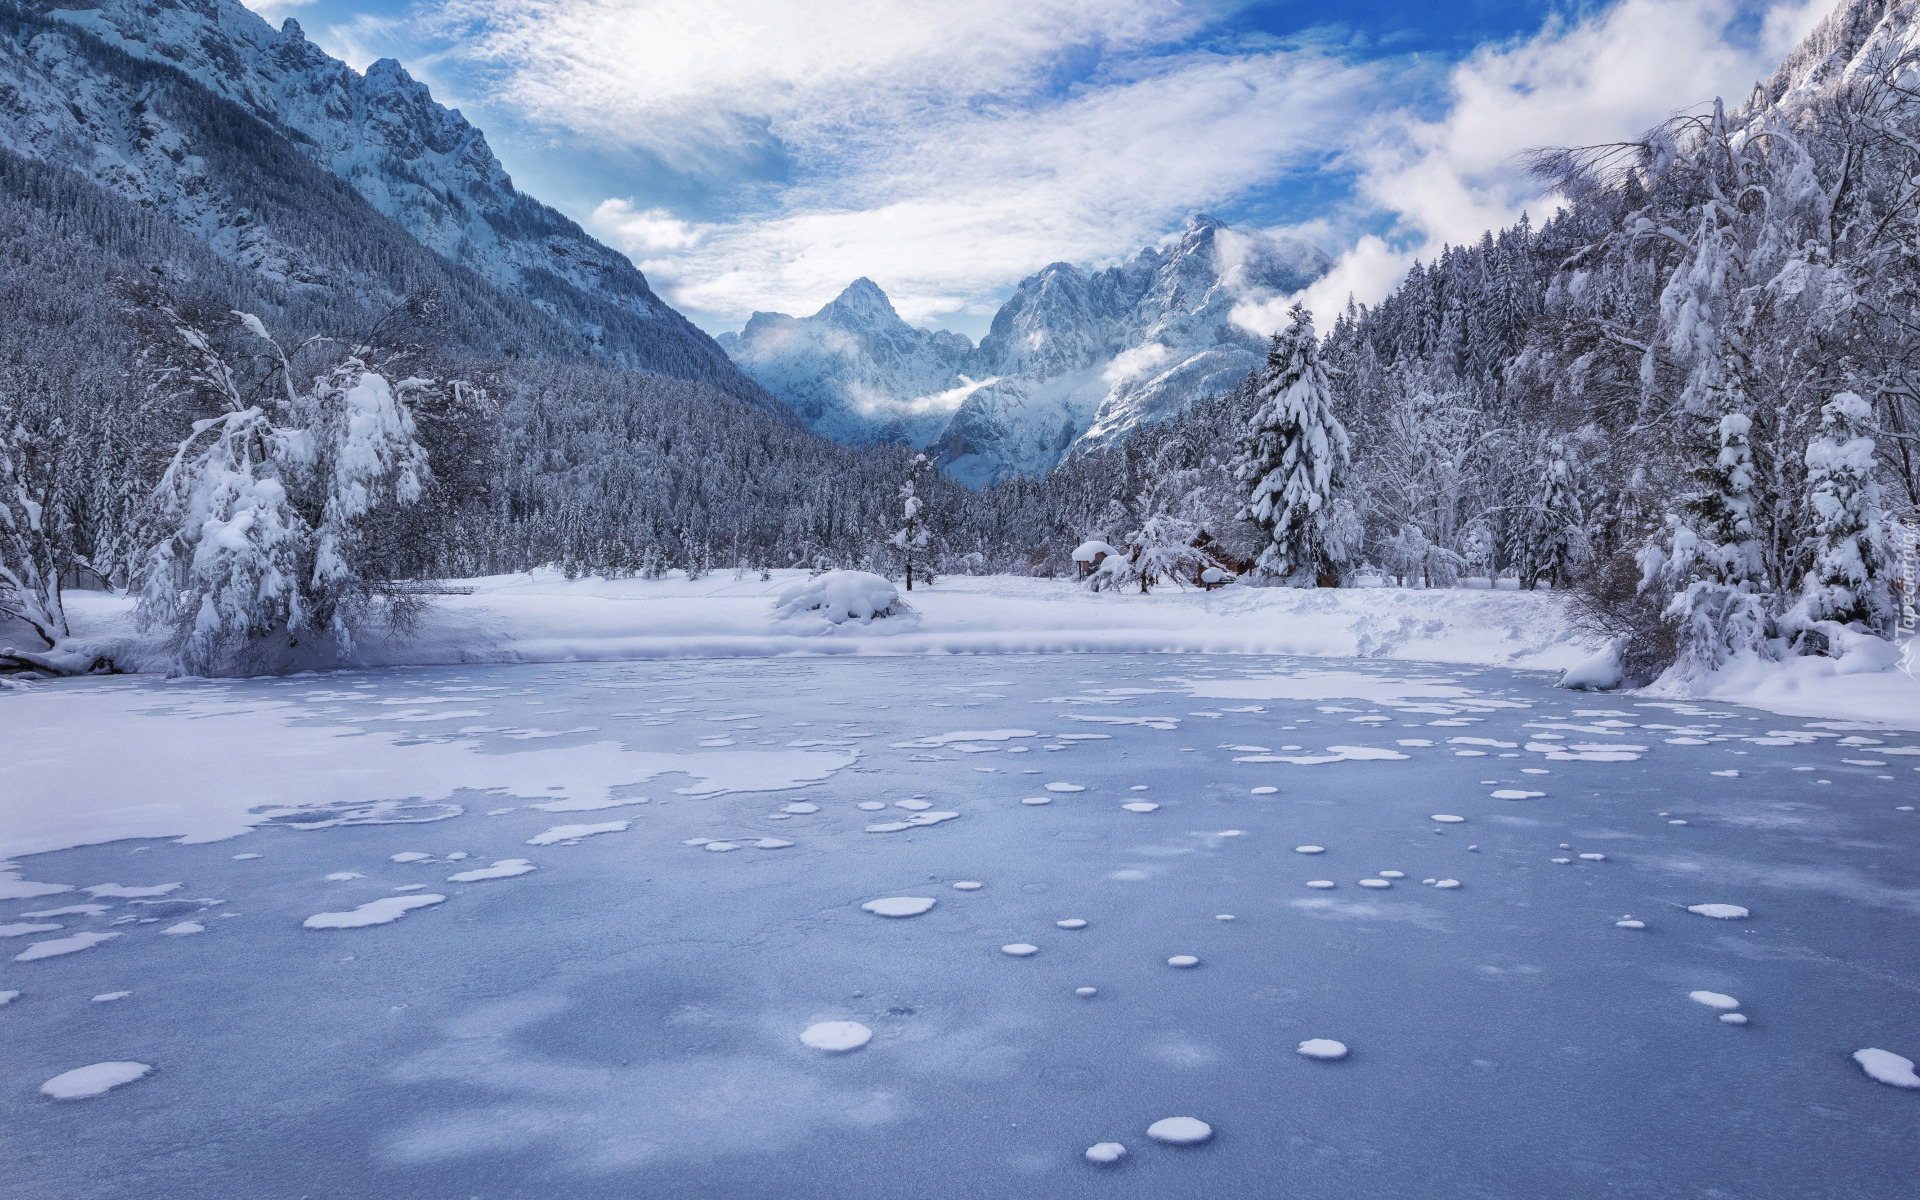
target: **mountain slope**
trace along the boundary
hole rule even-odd
[[[1022,280],[976,348],[959,335],[912,329],[899,319],[878,287],[863,279],[810,318],[758,313],[739,335],[722,335],[721,344],[746,371],[793,407],[812,429],[839,440],[901,439],[926,448],[962,479],[982,485],[1015,473],[1042,474],[1074,450],[1111,444],[1133,430],[1179,412],[1193,397],[1230,387],[1262,358],[1265,340],[1231,320],[1236,307],[1298,292],[1330,269],[1331,259],[1306,243],[1236,229],[1201,214],[1168,246],[1146,248],[1126,263],[1093,273],[1060,261]]]
[[[28,8],[140,59],[175,67],[206,89],[264,122],[424,245],[580,331],[600,355],[624,365],[705,381],[752,403],[773,404],[765,390],[745,377],[707,336],[654,294],[630,261],[593,239],[563,215],[518,192],[483,138],[457,111],[445,109],[393,60],[382,60],[360,75],[306,40],[297,22],[289,21],[278,31],[234,0],[100,0],[82,9],[72,0],[28,0]],[[57,49],[26,53],[38,63],[41,78],[77,82],[59,69]],[[108,184],[129,195],[149,183],[137,169]],[[83,141],[88,130],[67,130]]]

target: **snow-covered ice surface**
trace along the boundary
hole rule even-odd
[[[1407,663],[1190,654],[813,657],[388,668],[251,681],[73,680],[0,695],[3,923],[58,922],[63,928],[4,942],[0,1120],[9,1144],[0,1196],[303,1194],[438,1196],[921,1198],[1565,1195],[1904,1198],[1917,1171],[1915,1089],[1876,1082],[1856,1050],[1920,1059],[1920,823],[1911,811],[1920,735],[1706,703],[1560,692],[1547,674]],[[150,1076],[79,1103],[54,1103],[39,1087],[80,1065],[150,1063]],[[17,786],[78,747],[106,760],[83,793]],[[905,799],[957,817],[870,836],[864,802],[903,815]],[[801,1035],[837,1022],[871,1031],[854,1053],[824,1053]],[[1210,1125],[1210,1141],[1169,1146],[1147,1130],[1176,1113]],[[899,896],[940,900],[910,920],[879,920],[861,905]],[[107,933],[83,952],[13,960],[34,943]],[[1736,997],[1753,1022],[1733,1030],[1692,993]],[[1331,1036],[1356,1049],[1344,1062],[1312,1062],[1293,1048]],[[303,929],[316,913],[364,913],[392,922]],[[1244,745],[1332,761],[1244,763]],[[1097,1171],[1085,1151],[1106,1141],[1130,1153]],[[1632,757],[1564,758],[1608,745],[1647,746]],[[1735,904],[1746,920],[1708,920],[1688,908]],[[1486,739],[1483,757],[1456,757],[1452,736]],[[534,850],[527,844],[571,819],[586,824]],[[1161,806],[1149,817],[1120,808],[1142,793]]]

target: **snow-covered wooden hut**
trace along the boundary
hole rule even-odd
[[[1124,552],[1101,540],[1089,540],[1082,543],[1074,552],[1072,556],[1077,568],[1079,578],[1084,580],[1097,570],[1109,555],[1120,555]]]

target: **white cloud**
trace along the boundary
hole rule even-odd
[[[1625,0],[1572,25],[1555,18],[1540,33],[1516,42],[1482,47],[1449,75],[1447,111],[1435,121],[1398,113],[1379,118],[1352,158],[1362,164],[1358,196],[1368,207],[1394,215],[1401,239],[1417,248],[1477,240],[1482,231],[1510,224],[1529,206],[1541,217],[1553,208],[1515,163],[1515,155],[1540,146],[1597,144],[1634,138],[1674,113],[1718,97],[1737,104],[1769,73],[1780,57],[1834,7],[1834,0],[1787,0],[1766,11],[1757,39],[1740,36],[1743,6],[1733,0]],[[1310,289],[1312,304],[1325,312],[1344,304],[1348,287],[1363,303],[1377,300],[1389,291],[1412,255],[1400,254],[1398,270],[1388,269],[1395,256],[1379,239],[1363,238],[1342,258],[1334,276]]]
[[[1109,263],[1159,239],[1195,210],[1225,207],[1331,165],[1356,175],[1356,191],[1335,213],[1300,213],[1306,232],[1330,251],[1348,243],[1334,274],[1304,296],[1325,317],[1352,295],[1375,301],[1419,254],[1545,208],[1511,158],[1529,147],[1631,138],[1683,105],[1741,95],[1833,0],[1784,0],[1768,9],[1756,37],[1742,17],[1765,0],[1622,0],[1575,23],[1556,19],[1535,36],[1481,48],[1447,75],[1439,112],[1399,110],[1408,80],[1432,80],[1430,59],[1354,60],[1310,39],[1283,44],[1219,38],[1216,20],[1235,0],[975,0],[965,5],[846,0],[824,5],[775,0],[445,0],[434,22],[454,42],[449,53],[532,124],[647,153],[679,174],[733,190],[737,207],[700,223],[616,197],[600,205],[589,226],[640,261],[671,301],[722,324],[759,310],[810,313],[860,274],[875,278],[909,322],[985,317],[1012,283],[1049,262]],[[1236,314],[1252,328],[1284,320],[1284,301]]]
[[[652,253],[688,250],[697,245],[705,232],[686,221],[675,218],[667,209],[656,207],[635,212],[631,199],[608,199],[597,207],[591,219],[595,227],[616,239],[630,252],[643,257]]]
[[[243,4],[273,25],[277,26],[283,22],[286,17],[293,14],[293,10],[312,4],[316,0],[242,0]]]

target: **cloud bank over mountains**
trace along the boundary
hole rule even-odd
[[[905,321],[980,331],[1016,281],[1050,261],[1112,266],[1143,245],[1173,238],[1195,210],[1307,239],[1336,254],[1337,267],[1306,296],[1316,307],[1381,296],[1414,256],[1547,206],[1512,166],[1513,154],[1539,144],[1628,138],[1668,115],[1676,97],[1741,96],[1832,1],[1624,0],[1456,55],[1393,51],[1354,26],[1326,26],[1279,37],[1248,27],[1248,5],[1230,2],[995,0],[941,7],[862,0],[812,7],[767,0],[449,0],[416,10],[409,24],[434,54],[420,70],[457,100],[479,95],[552,144],[628,156],[708,198],[686,205],[636,179],[597,178],[602,194],[576,216],[635,259],[673,301],[712,329],[737,328],[754,311],[812,312],[862,275],[880,283]],[[1247,311],[1248,322],[1272,325],[1278,313]]]

